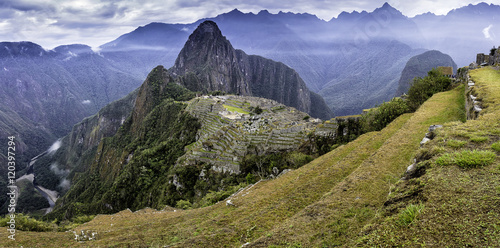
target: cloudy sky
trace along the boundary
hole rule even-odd
[[[138,27],[153,22],[180,23],[190,23],[205,17],[214,17],[219,14],[228,12],[235,8],[245,13],[250,12],[257,13],[264,8],[275,14],[280,11],[299,13],[305,12],[317,15],[320,19],[329,20],[343,11],[349,12],[366,10],[370,12],[384,4],[385,0],[290,0],[286,2],[275,0],[257,0],[253,1],[241,0],[0,0],[0,41],[31,41],[41,45],[47,49],[51,49],[59,45],[76,43],[85,44],[95,47],[115,39],[122,34],[127,33]],[[445,14],[450,10],[470,4],[476,4],[483,1],[465,0],[387,0],[388,3],[399,10],[405,15],[410,17],[430,11],[436,14]],[[500,5],[500,0],[485,1],[484,2]]]

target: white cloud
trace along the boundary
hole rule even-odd
[[[485,38],[488,39],[492,39],[490,34],[490,30],[493,26],[491,23],[490,25],[482,30],[482,32]]]
[[[68,191],[70,187],[71,186],[70,181],[65,178],[63,179],[62,179],[59,185],[59,187],[63,189],[64,191]]]
[[[47,152],[50,154],[52,154],[56,152],[61,146],[62,142],[59,140],[56,141],[56,142],[52,144],[50,148],[49,148]]]
[[[82,101],[82,104],[89,104],[92,102],[89,100],[86,100]]]
[[[56,163],[51,164],[50,168],[56,175],[61,177],[65,177],[69,174],[70,170],[68,169],[59,169],[59,165],[56,161]]]

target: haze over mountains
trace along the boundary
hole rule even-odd
[[[64,45],[48,52],[33,42],[4,42],[0,44],[0,79],[4,89],[0,93],[0,142],[6,143],[6,137],[14,133],[18,138],[19,160],[25,162],[43,151],[58,138],[68,133],[72,126],[85,117],[95,113],[109,102],[119,99],[139,87],[151,69],[159,65],[169,68],[173,65],[186,40],[199,24],[206,20],[214,20],[234,48],[283,63],[295,70],[308,88],[322,96],[335,115],[359,114],[362,109],[370,108],[393,97],[397,89],[401,73],[409,59],[431,49],[438,50],[451,56],[460,67],[470,63],[470,54],[487,51],[496,44],[493,39],[500,31],[497,25],[500,15],[500,6],[484,4],[471,5],[451,11],[445,16],[426,14],[408,18],[387,3],[372,12],[344,12],[328,21],[322,20],[311,14],[278,13],[272,14],[264,10],[257,14],[245,13],[236,10],[211,18],[203,19],[191,24],[175,24],[153,23],[146,25],[101,46],[98,54],[85,45]],[[2,153],[0,162],[4,163],[5,157]],[[311,93],[313,98],[321,102],[315,94]]]
[[[271,14],[264,10],[257,14],[241,12],[237,9],[210,19],[216,22],[235,48],[244,50],[248,54],[255,54],[285,63],[297,71],[311,90],[323,96],[336,115],[357,114],[364,108],[368,108],[389,99],[389,95],[396,91],[398,79],[406,61],[428,49],[440,51],[451,56],[460,67],[473,62],[462,53],[480,48],[486,51],[496,44],[491,40],[492,34],[498,33],[498,28],[494,25],[488,29],[490,38],[485,37],[484,30],[498,18],[497,5],[482,4],[471,5],[452,11],[447,16],[438,16],[427,14],[409,18],[387,4],[371,12],[345,12],[327,22],[319,19],[315,15],[286,13]],[[155,64],[162,64],[168,67],[173,64],[177,54],[189,34],[203,19],[191,24],[172,24],[152,23],[120,37],[116,40],[101,46],[101,54],[114,60],[122,66],[130,66],[129,70],[142,71],[145,75]],[[121,52],[127,50],[129,54],[125,55]],[[141,64],[143,69],[134,65]]]

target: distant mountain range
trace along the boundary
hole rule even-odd
[[[396,91],[400,74],[409,58],[429,50],[438,50],[451,56],[459,66],[468,65],[471,61],[469,54],[488,50],[496,44],[492,39],[495,33],[500,33],[499,27],[492,25],[500,16],[499,6],[484,4],[470,5],[451,11],[446,16],[439,16],[429,13],[409,18],[387,3],[372,12],[344,12],[327,22],[309,14],[284,13],[272,14],[265,10],[256,13],[243,13],[237,9],[213,18],[203,19],[191,24],[175,24],[151,23],[101,46],[101,54],[130,71],[140,71],[145,75],[154,65],[161,64],[167,66],[173,65],[177,54],[190,33],[204,20],[214,20],[236,49],[243,49],[247,54],[254,54],[285,63],[297,71],[311,90],[323,96],[336,115],[358,114],[364,108],[368,108],[389,99]],[[490,25],[488,39],[483,32]]]

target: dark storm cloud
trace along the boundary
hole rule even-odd
[[[25,12],[32,11],[53,11],[56,9],[55,8],[52,3],[43,2],[35,1],[13,0],[2,0],[0,3],[0,8],[8,8],[16,10]]]

